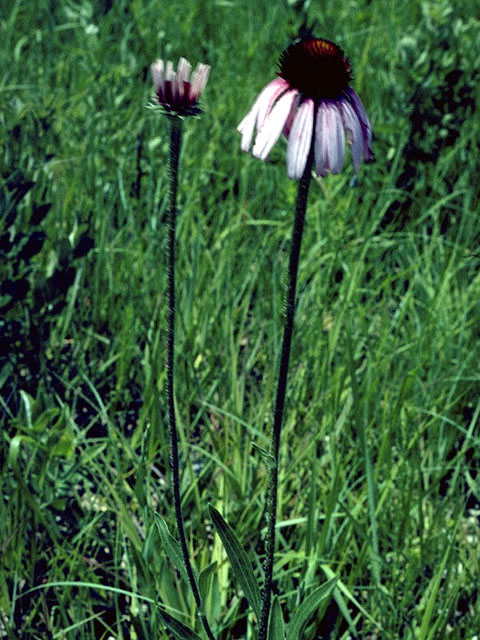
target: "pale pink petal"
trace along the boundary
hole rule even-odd
[[[326,103],[322,100],[318,107],[315,128],[315,142],[314,151],[315,171],[318,176],[324,176],[328,167],[326,124],[327,115],[326,112]]]
[[[185,58],[181,57],[178,64],[177,71],[177,86],[178,94],[181,101],[184,96],[184,89],[185,83],[188,83],[190,79],[191,68],[190,64]]]
[[[286,122],[283,130],[283,134],[288,138],[291,130],[298,106],[301,100],[301,97],[299,93],[297,93],[288,118]]]
[[[318,175],[324,176],[328,170],[333,174],[339,173],[343,167],[345,152],[345,135],[341,115],[335,103],[331,101],[322,101],[319,105],[317,112],[315,139],[315,170]]]
[[[282,78],[277,78],[269,83],[261,92],[256,99],[251,109],[237,127],[237,129],[242,135],[241,150],[248,152],[250,147],[254,131],[256,124],[258,130],[261,128],[273,105],[278,96],[285,91],[286,82]]]
[[[363,137],[361,125],[356,113],[347,100],[342,100],[340,104],[345,128],[347,132],[347,139],[351,149],[352,160],[355,172],[358,172],[363,152]]]
[[[209,76],[210,68],[211,66],[199,63],[192,77],[191,85],[190,90],[190,100],[193,102],[197,100],[204,89],[206,85]]]
[[[189,82],[190,80],[191,69],[191,65],[185,58],[181,57],[178,64],[177,71],[177,76],[180,81],[185,82]]]
[[[151,69],[154,87],[156,93],[164,93],[164,63],[162,59],[158,59],[151,65]]]
[[[280,136],[286,121],[289,115],[297,93],[294,89],[281,96],[271,111],[264,124],[257,136],[253,150],[253,155],[262,160],[266,159],[268,155]]]
[[[338,174],[343,168],[345,152],[345,137],[343,125],[340,112],[336,105],[332,102],[327,104],[327,128],[325,133],[327,142],[328,167],[332,174]]]
[[[256,108],[252,108],[243,119],[237,127],[237,131],[238,131],[242,134],[241,147],[241,151],[248,152],[250,148],[258,113],[258,105]]]
[[[165,96],[168,102],[169,101],[175,102],[177,93],[176,90],[176,80],[173,67],[173,63],[171,61],[167,61],[166,65],[165,76]]]
[[[282,78],[278,77],[269,83],[262,92],[259,97],[263,95],[260,105],[257,122],[257,130],[260,131],[264,124],[276,100],[285,92],[289,89],[289,83]]]
[[[363,104],[355,91],[349,87],[345,92],[350,99],[353,108],[359,120],[362,132],[364,155],[365,160],[369,161],[373,159],[373,155],[371,151],[372,133],[370,122]]]
[[[314,102],[310,99],[306,99],[301,105],[295,115],[292,127],[288,138],[287,155],[287,174],[289,178],[299,180],[303,175],[311,146],[314,114]]]
[[[241,147],[242,151],[248,152],[250,148],[253,135],[256,123],[261,104],[262,92],[255,102],[250,110],[237,127],[237,131],[242,134]]]

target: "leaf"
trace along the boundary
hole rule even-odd
[[[185,567],[180,545],[176,539],[169,533],[168,527],[164,520],[155,511],[154,516],[155,522],[163,545],[167,554],[172,561],[187,585],[190,585]]]
[[[45,433],[50,425],[51,427],[54,420],[55,422],[54,426],[56,431],[63,429],[63,421],[55,420],[61,413],[57,407],[51,407],[53,408],[47,409],[40,414],[31,425],[32,430],[38,433]],[[60,429],[59,428],[60,423],[61,425]]]
[[[209,505],[209,510],[215,527],[220,537],[231,564],[233,572],[239,583],[251,607],[260,619],[261,603],[260,590],[247,555],[237,538],[233,530],[225,521],[219,512],[211,505]]]
[[[268,630],[269,631],[268,636],[269,640],[285,640],[285,631],[282,611],[279,600],[278,596],[274,596],[270,613],[269,627]]]
[[[337,578],[335,577],[321,586],[314,590],[303,602],[298,609],[292,621],[289,626],[287,640],[301,640],[303,629],[305,625],[323,600],[330,596],[337,583]]]
[[[337,578],[337,588],[334,594],[334,598],[337,603],[341,613],[348,624],[353,637],[356,637],[357,631],[354,621],[351,616],[346,602],[342,595],[342,592],[348,599],[358,610],[380,630],[381,626],[362,605],[354,596],[348,588],[338,577],[328,565],[323,564],[321,567],[327,578]]]
[[[20,390],[20,395],[22,402],[24,406],[25,415],[28,428],[32,428],[32,414],[33,406],[34,402],[32,397],[27,393],[23,390]]]
[[[438,610],[439,606],[437,601],[438,593],[440,589],[441,582],[445,575],[445,570],[451,551],[455,544],[456,539],[456,534],[460,520],[461,510],[455,522],[453,530],[450,537],[450,541],[444,550],[441,562],[434,577],[427,590],[428,595],[424,612],[422,618],[421,626],[417,636],[422,640],[432,638],[432,626],[435,627],[438,621],[433,620],[438,616]],[[436,607],[437,611],[435,612]]]
[[[180,640],[201,640],[200,636],[197,634],[189,627],[162,611],[158,611],[159,615],[162,621],[167,628]]]
[[[217,562],[213,562],[208,566],[201,571],[199,575],[199,589],[202,605],[206,602],[211,588],[213,576],[217,566]]]
[[[275,465],[275,457],[268,451],[264,448],[252,441],[251,443],[254,450],[259,453],[267,467],[270,468]]]
[[[49,453],[49,455],[62,457],[69,459],[73,456],[75,449],[75,440],[73,432],[70,426],[64,424],[64,420],[60,418],[51,428],[51,432],[49,437],[47,440],[47,446]],[[41,417],[43,419],[43,413]]]
[[[18,461],[20,450],[22,443],[26,443],[34,446],[38,443],[34,439],[28,436],[20,435],[15,435],[10,442],[8,460],[15,472],[20,473],[20,469]]]

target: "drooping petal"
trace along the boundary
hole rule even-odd
[[[260,100],[259,102],[260,95],[250,110],[242,120],[237,127],[237,131],[242,134],[241,147],[242,151],[248,152],[250,148],[253,135],[260,107]]]
[[[312,138],[314,114],[314,102],[310,99],[306,99],[301,105],[295,115],[288,139],[287,154],[287,174],[289,178],[299,180],[303,175],[312,143]]]
[[[340,112],[335,103],[329,102],[327,105],[326,116],[327,122],[326,131],[324,135],[327,142],[327,146],[328,168],[332,174],[338,174],[343,168],[345,152],[345,137],[343,125]]]
[[[339,173],[343,168],[345,153],[345,134],[341,114],[335,102],[329,100],[325,100],[320,102],[317,113],[315,137],[315,170],[318,175],[325,176],[328,170],[333,174]]]
[[[363,152],[363,136],[361,124],[356,113],[347,100],[342,100],[340,104],[344,125],[347,132],[347,139],[351,149],[352,160],[355,172],[358,172]]]
[[[237,127],[237,131],[241,133],[242,137],[241,144],[241,151],[248,152],[250,148],[253,135],[258,113],[258,108],[250,110]]]
[[[321,101],[318,106],[316,118],[315,131],[314,153],[315,171],[318,176],[324,176],[328,167],[328,162],[326,138],[326,106],[325,101]]]
[[[289,115],[297,93],[297,90],[291,90],[281,96],[271,111],[264,124],[257,136],[253,150],[253,155],[262,160],[267,158],[271,150],[277,141],[281,134],[286,121]]]
[[[294,101],[289,115],[283,129],[283,133],[287,139],[288,139],[293,123],[297,110],[299,103],[300,105],[301,97],[298,92]]]
[[[288,83],[282,78],[278,77],[269,83],[264,90],[265,94],[262,99],[260,105],[257,122],[257,130],[260,131],[264,124],[266,119],[271,111],[276,100],[285,92],[290,88]]]
[[[370,122],[362,102],[358,95],[352,88],[348,87],[345,92],[350,99],[351,104],[359,120],[362,132],[364,157],[366,161],[371,161],[374,157],[371,150],[372,134]]]
[[[270,112],[275,101],[285,90],[285,80],[278,78],[271,82],[261,91],[250,110],[236,128],[242,134],[241,149],[246,152],[249,151],[254,131],[256,124],[259,131],[263,125],[266,118]]]

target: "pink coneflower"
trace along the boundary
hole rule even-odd
[[[167,312],[166,387],[169,451],[173,503],[178,536],[184,570],[193,596],[198,614],[208,640],[215,640],[205,613],[199,586],[191,563],[181,502],[178,436],[175,409],[175,288],[176,225],[177,215],[177,194],[179,182],[179,165],[184,117],[201,113],[198,104],[199,97],[206,85],[210,69],[209,65],[199,64],[191,76],[191,66],[186,59],[180,58],[176,73],[170,60],[165,64],[160,58],[151,67],[156,97],[154,108],[163,114],[167,114],[170,127],[170,147],[168,171],[167,247]],[[159,612],[160,619],[169,630],[186,630],[184,636],[192,637],[193,631],[164,612]]]
[[[159,59],[151,65],[152,76],[157,100],[160,105],[169,113],[181,116],[186,115],[194,115],[200,112],[197,105],[200,96],[206,85],[209,76],[210,66],[199,63],[191,76],[191,65],[185,58],[180,57],[176,73],[174,70],[172,62],[168,60],[165,66],[163,60]]]
[[[345,136],[350,146],[354,168],[357,172],[362,158],[366,161],[374,160],[370,147],[372,138],[370,122],[359,96],[349,85],[351,78],[351,65],[342,50],[335,44],[327,40],[312,37],[289,46],[280,57],[278,77],[267,85],[259,95],[250,111],[238,126],[238,130],[242,135],[241,149],[249,152],[255,127],[257,131],[252,155],[262,160],[266,159],[283,131],[288,140],[286,161],[288,177],[298,180],[302,177],[313,141],[315,174],[323,176],[329,171],[333,174],[339,173],[343,168],[345,153]]]

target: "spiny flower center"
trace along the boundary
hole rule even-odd
[[[349,60],[345,57],[342,49],[332,42],[319,38],[312,38],[290,45],[282,54],[279,62],[280,68],[279,75],[290,83],[292,87],[298,89],[304,96],[315,100],[329,98],[336,98],[348,85],[351,79],[351,68]]]

